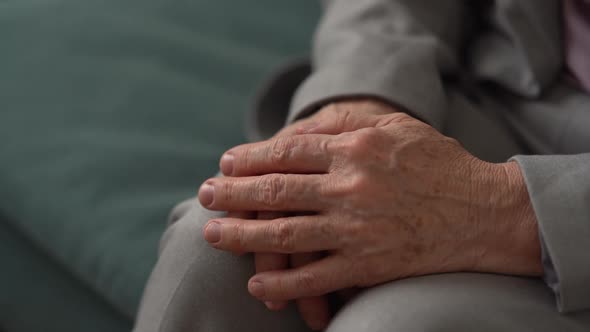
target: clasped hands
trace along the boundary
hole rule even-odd
[[[255,253],[257,272],[248,282],[248,291],[274,311],[283,308],[287,300],[296,300],[301,314],[312,329],[323,329],[329,321],[329,309],[323,295],[350,288],[363,288],[407,277],[446,272],[469,271],[501,273],[520,275],[538,275],[541,269],[535,219],[517,163],[491,164],[475,158],[455,140],[443,135],[430,126],[388,105],[372,100],[333,103],[309,118],[289,126],[271,140],[234,147],[223,155],[219,165],[225,177],[209,179],[200,187],[199,200],[206,209],[231,212],[228,217],[210,220],[204,228],[204,238],[215,248],[236,253]]]

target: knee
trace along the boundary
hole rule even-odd
[[[196,199],[192,199],[183,202],[177,205],[172,211],[168,219],[168,225],[164,233],[161,238],[159,249],[160,254],[169,246],[174,246],[176,251],[183,247],[194,246],[198,244],[201,246],[205,245],[202,234],[202,230],[207,221],[211,219],[223,215],[219,212],[215,212],[209,211],[202,207]]]
[[[214,249],[203,239],[202,230],[207,221],[221,215],[204,209],[197,203],[170,225],[162,238],[160,256],[145,293],[142,317],[149,315],[158,319],[159,331],[204,331],[215,330],[226,331],[233,330],[223,324],[227,317],[237,315],[244,306],[258,303],[247,292],[247,280],[253,273],[254,266],[249,256],[240,257]]]
[[[211,302],[207,303],[214,297],[217,301],[213,303],[224,303],[230,295],[224,291],[226,287],[219,287],[218,282],[229,283],[234,282],[244,284],[250,267],[247,257],[240,257],[213,249],[203,237],[203,227],[210,219],[218,217],[223,214],[205,210],[196,200],[188,209],[185,203],[179,205],[182,211],[177,207],[173,213],[174,219],[169,225],[161,240],[160,249],[160,255],[156,266],[152,274],[152,278],[157,278],[156,282],[152,281],[152,284],[159,283],[159,288],[166,288],[166,295],[170,306],[177,309],[189,307],[200,312],[211,307]],[[243,286],[245,292],[247,287]]]
[[[353,331],[400,332],[495,331],[514,330],[512,326],[506,326],[515,322],[505,318],[514,315],[518,308],[534,306],[539,296],[539,283],[524,279],[489,275],[460,273],[407,279],[378,286],[366,291],[344,307],[334,320],[329,332],[344,332]],[[526,296],[514,296],[515,291],[530,293]]]
[[[369,331],[382,332],[425,332],[462,331],[451,327],[461,324],[465,314],[462,310],[462,304],[455,301],[451,304],[445,293],[445,289],[432,289],[417,278],[393,282],[375,287],[365,291],[345,306],[337,315],[331,325],[329,332]]]
[[[196,198],[192,198],[184,201],[176,205],[170,213],[168,217],[168,226],[176,222],[183,217],[190,211],[194,208],[199,208],[200,204]]]
[[[238,256],[212,248],[203,238],[202,229],[209,219],[220,216],[197,205],[170,226],[169,234],[147,289],[142,317],[153,316],[158,320],[158,331],[242,331],[249,332],[272,331],[292,331],[301,330],[302,325],[292,308],[282,313],[269,313],[265,306],[251,296],[247,290],[247,281],[254,273],[254,263],[251,255]],[[282,328],[286,324],[293,327]]]

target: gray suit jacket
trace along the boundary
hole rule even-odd
[[[545,262],[545,279],[555,292],[561,311],[590,310],[590,96],[570,84],[564,74],[561,20],[561,2],[557,0],[498,0],[494,1],[428,0],[323,0],[325,14],[316,33],[312,59],[300,61],[281,70],[270,82],[264,91],[250,125],[252,137],[256,139],[267,137],[287,122],[308,115],[327,103],[352,96],[371,96],[393,104],[444,132],[449,114],[449,90],[457,89],[475,99],[491,100],[495,106],[491,108],[518,137],[527,154],[512,157],[521,165],[539,223]]]

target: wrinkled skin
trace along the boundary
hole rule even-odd
[[[348,121],[342,116],[351,111],[362,116],[390,114],[398,111],[389,105],[371,100],[348,101],[330,105],[308,117],[286,127],[276,134],[272,139],[296,135],[303,132],[308,128],[316,128],[316,133],[333,134],[338,134],[352,129],[355,124]],[[271,253],[257,253],[254,255],[256,269],[256,273],[284,269],[290,267],[298,267],[314,261],[321,257],[320,253],[281,254]],[[296,304],[303,319],[312,330],[322,330],[328,325],[330,318],[330,308],[327,300],[324,296],[297,299]],[[256,218],[260,220],[267,220],[289,215],[281,212],[260,212]],[[287,305],[287,301],[265,301],[266,306],[271,310],[283,310]],[[352,289],[338,292],[340,300],[347,300],[357,292]],[[228,165],[221,160],[220,170]],[[324,127],[316,127],[321,123]]]
[[[267,211],[265,221],[231,217],[212,220],[204,227],[204,235],[213,247],[227,251],[256,253],[257,273],[248,283],[249,292],[272,308],[283,306],[285,300],[300,299],[299,307],[311,328],[322,329],[328,322],[327,305],[321,295],[355,287],[367,287],[411,276],[460,271],[473,271],[535,276],[541,273],[540,252],[535,219],[519,168],[515,163],[493,164],[482,161],[469,154],[456,140],[446,137],[428,125],[378,102],[353,102],[328,106],[314,118],[287,128],[284,133],[268,141],[244,145],[231,149],[222,157],[221,168],[226,177],[207,180],[199,192],[200,202],[208,209],[226,211]],[[291,254],[302,261],[289,267],[279,254]],[[326,254],[321,260],[307,255],[320,252]]]

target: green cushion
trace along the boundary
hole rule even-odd
[[[225,0],[100,0],[0,0],[0,204],[0,208],[16,228],[52,258],[130,318],[134,315],[145,281],[156,258],[157,245],[168,212],[177,201],[194,195],[201,181],[216,172],[219,155],[226,149],[243,141],[243,120],[250,107],[255,88],[271,70],[291,56],[305,53],[318,13],[316,0],[267,0],[247,1]]]
[[[116,332],[130,331],[132,324],[132,320],[113,310],[112,306],[94,294],[83,284],[64,269],[56,264],[44,254],[38,250],[25,238],[2,220],[0,224],[0,251],[5,254],[2,258],[2,273],[0,287],[0,327],[6,332],[16,331],[23,332],[53,331]]]

